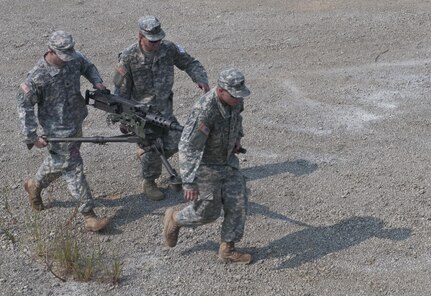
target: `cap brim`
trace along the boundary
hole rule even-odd
[[[240,89],[233,89],[231,88],[227,90],[231,95],[232,96],[237,98],[241,98],[249,96],[251,93],[249,89],[245,86]]]
[[[71,49],[73,50],[64,51],[54,50],[57,56],[63,61],[70,61],[76,59],[78,56],[75,50]]]
[[[157,34],[150,34],[147,32],[141,30],[141,33],[150,41],[157,41],[162,40],[165,36],[165,32],[161,29],[159,33]]]

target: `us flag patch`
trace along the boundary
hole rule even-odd
[[[117,67],[117,72],[122,76],[124,76],[127,72],[127,68],[126,70],[125,66],[121,65]]]
[[[210,129],[203,123],[202,122],[199,128],[199,131],[203,133],[207,138],[210,132]]]
[[[22,93],[27,94],[30,90],[29,86],[25,83],[23,83],[20,85],[20,89],[24,92]]]

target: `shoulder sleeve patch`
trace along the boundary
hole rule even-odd
[[[190,137],[188,141],[194,148],[200,151],[204,146],[208,138],[210,131],[210,129],[202,122],[198,123],[199,122],[195,122],[197,123],[193,131],[190,135]]]
[[[20,88],[24,94],[27,94],[30,90],[30,88],[27,83],[22,83],[20,86]]]
[[[186,52],[184,48],[185,47],[179,46],[181,45],[176,44],[176,46],[180,53],[182,53],[182,54]]]
[[[203,123],[201,123],[199,129],[199,131],[205,135],[207,138],[210,132],[210,129]]]

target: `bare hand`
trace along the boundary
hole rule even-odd
[[[32,144],[36,147],[39,148],[43,148],[47,146],[48,144],[42,137],[38,137],[36,141]]]
[[[98,83],[94,84],[94,87],[97,89],[101,90],[105,90],[106,88],[103,83]]]
[[[184,189],[183,191],[184,199],[187,201],[195,201],[197,200],[199,195],[199,191],[195,189]]]
[[[210,89],[209,85],[205,83],[197,83],[198,87],[204,91],[205,93],[209,91]]]

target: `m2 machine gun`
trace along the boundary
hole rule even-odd
[[[177,172],[172,167],[164,155],[163,144],[161,140],[162,136],[170,131],[182,131],[183,127],[177,121],[166,118],[160,113],[152,109],[152,107],[133,100],[125,99],[119,96],[111,94],[109,90],[96,90],[94,91],[86,90],[85,97],[85,103],[101,110],[108,112],[108,121],[112,123],[119,123],[123,135],[111,137],[98,136],[94,137],[64,138],[59,138],[43,137],[48,142],[88,142],[92,143],[105,144],[109,142],[121,142],[138,143],[141,147],[155,151],[160,157],[164,166],[170,175],[170,179],[171,185],[178,186],[180,184]]]

